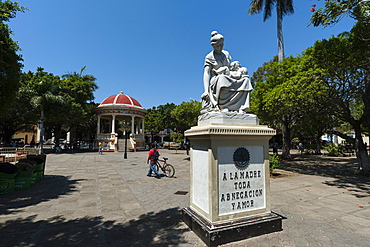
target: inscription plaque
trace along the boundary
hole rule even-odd
[[[263,152],[264,154],[263,146],[250,146],[246,147],[218,147],[218,177],[219,181],[218,185],[219,199],[218,197],[219,209],[219,215],[231,214],[259,209],[266,207],[265,174]]]

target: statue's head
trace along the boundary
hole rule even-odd
[[[234,70],[239,70],[237,69],[241,68],[240,62],[238,61],[233,61],[230,65],[231,69]]]
[[[224,41],[224,37],[216,31],[213,31],[211,34],[211,39],[210,41],[213,48],[216,53],[221,53],[223,48]]]
[[[210,39],[211,45],[224,43],[224,37],[216,31],[213,31],[211,34],[211,41]]]

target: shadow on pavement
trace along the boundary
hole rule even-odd
[[[363,197],[370,196],[370,177],[354,173],[357,169],[357,159],[354,157],[334,157],[319,155],[292,155],[293,160],[289,161],[285,161],[280,164],[279,169],[301,174],[328,177],[334,178],[336,180],[324,182],[327,185],[345,189],[357,197]]]
[[[34,222],[35,215],[24,219],[9,220],[0,226],[0,238],[6,240],[6,242],[2,242],[0,246],[27,246],[31,245],[38,246],[176,246],[187,241],[181,236],[185,232],[189,231],[188,227],[180,228],[181,218],[181,210],[178,208],[172,208],[155,213],[149,213],[141,216],[137,219],[124,223],[118,223],[115,221],[104,221],[102,217],[87,217],[70,220],[66,220],[61,217],[56,217],[41,221]]]
[[[76,190],[76,185],[80,180],[71,180],[67,177],[63,176],[45,175],[41,181],[34,185],[30,189],[15,191],[4,195],[0,195],[1,200],[0,203],[0,215],[8,214],[22,211],[24,207],[38,204],[49,200],[58,198],[59,196],[64,195],[71,193]]]

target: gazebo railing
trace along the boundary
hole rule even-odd
[[[96,139],[99,140],[110,140],[112,139],[111,135],[113,134],[109,133],[100,133],[102,134],[97,134]]]

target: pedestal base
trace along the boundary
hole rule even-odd
[[[272,213],[235,220],[218,224],[212,224],[188,207],[182,210],[183,216],[183,221],[187,224],[189,228],[197,234],[207,246],[212,247],[227,243],[241,240],[249,238],[282,230],[282,217]]]
[[[253,114],[244,113],[232,112],[208,112],[201,114],[198,118],[198,126],[204,125],[215,124],[233,124],[252,125],[259,125],[259,120],[257,116]]]

